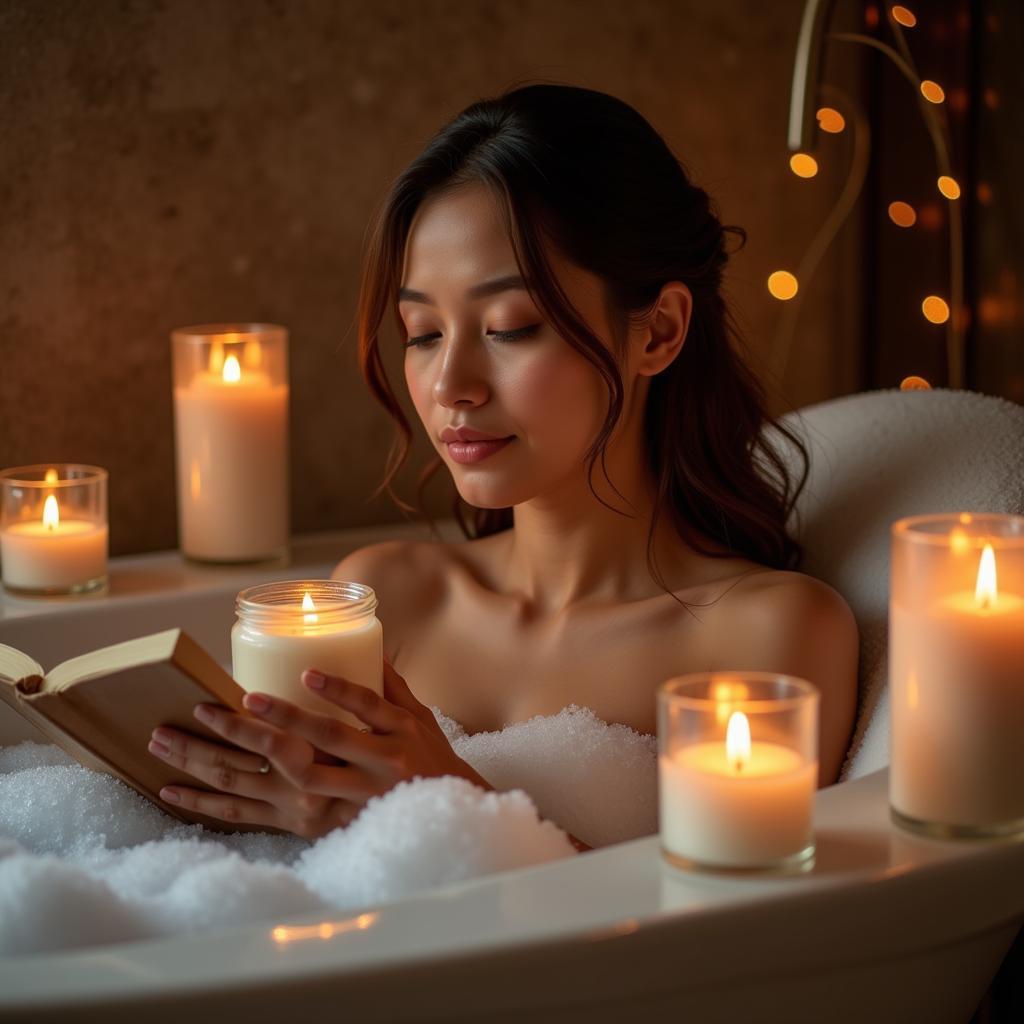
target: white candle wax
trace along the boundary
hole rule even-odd
[[[316,668],[328,674],[342,677],[383,694],[383,639],[381,622],[372,614],[352,622],[331,623],[287,621],[256,627],[236,623],[232,630],[232,662],[234,679],[247,691],[258,691],[282,698],[313,712],[332,716],[357,727],[368,728],[358,717],[310,691],[300,680],[304,669]],[[301,618],[318,619],[315,614]]]
[[[105,576],[107,572],[108,529],[106,524],[80,520],[62,520],[54,524],[35,521],[10,523],[0,533],[0,557],[3,579],[7,586],[29,590],[62,590],[71,588]]]
[[[1024,597],[1002,592],[985,601],[975,592],[960,592],[940,598],[924,611],[912,611],[893,601],[890,608],[890,658],[892,763],[890,769],[890,797],[893,807],[905,816],[922,821],[972,827],[1024,819],[1024,761],[1020,750],[1024,737]]]
[[[740,768],[727,754],[725,742],[701,742],[675,750],[674,756],[659,755],[659,804],[661,843],[667,851],[697,863],[740,868],[774,864],[805,851],[812,841],[812,809],[818,769],[816,761],[805,761],[796,751],[778,744],[760,741],[751,742],[749,755]]]
[[[284,384],[272,384],[264,373],[246,369],[234,381],[210,372],[197,375],[188,386],[174,388],[177,473],[181,549],[189,556],[214,560],[242,560],[269,557],[285,548],[288,536],[287,420],[289,388]]]

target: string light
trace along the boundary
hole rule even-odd
[[[926,80],[921,81],[920,90],[925,99],[935,104],[939,104],[943,102],[945,98],[945,93],[941,86],[937,83],[931,80]]]
[[[768,290],[773,297],[782,301],[786,301],[793,298],[798,293],[798,280],[791,272],[779,270],[772,273],[768,279]]]
[[[928,321],[934,324],[944,324],[949,318],[950,312],[948,304],[939,296],[931,295],[922,300],[922,310],[923,314]]]
[[[913,28],[917,23],[916,17],[906,6],[896,5],[891,8],[891,15],[893,19],[902,26],[908,28]]]
[[[823,107],[817,111],[817,122],[822,131],[829,133],[836,134],[842,132],[845,127],[845,120],[840,112],[833,108]]]
[[[895,201],[889,204],[888,210],[888,214],[893,223],[900,227],[905,228],[911,227],[916,223],[917,215],[913,207],[908,203],[901,201]]]
[[[818,165],[816,160],[808,154],[802,153],[796,153],[789,159],[790,167],[794,174],[802,178],[810,178],[815,176],[818,172]]]
[[[951,200],[955,200],[959,198],[961,194],[960,186],[955,179],[949,176],[943,175],[937,179],[938,188],[942,195]]]

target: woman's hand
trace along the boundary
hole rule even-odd
[[[235,747],[213,743],[192,734],[162,726],[154,730],[150,752],[222,792],[215,793],[181,786],[166,787],[159,792],[162,799],[221,820],[282,828],[313,840],[355,819],[370,798],[387,792],[398,782],[420,776],[459,775],[487,789],[493,788],[455,753],[430,709],[415,699],[404,679],[384,660],[383,698],[369,688],[310,669],[303,673],[302,684],[325,700],[325,714],[311,713],[287,701],[256,693],[245,694],[242,705],[256,717],[244,716],[218,705],[196,704],[194,715]],[[371,728],[364,731],[328,715],[326,704],[334,704],[352,713]]]

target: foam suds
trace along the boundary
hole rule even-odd
[[[0,955],[12,956],[138,939],[221,926],[281,920],[308,912],[346,910],[397,899],[426,888],[574,855],[561,826],[595,847],[657,830],[656,741],[623,726],[604,723],[589,710],[572,705],[557,715],[536,718],[501,731],[468,736],[458,723],[433,709],[456,752],[501,792],[489,792],[454,776],[407,781],[369,802],[357,819],[314,842],[266,833],[220,833],[181,823],[113,777],[80,766],[55,746],[27,742],[0,750]]]

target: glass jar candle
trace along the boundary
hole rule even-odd
[[[889,604],[891,729],[890,802],[893,821],[913,831],[940,837],[990,837],[1024,833],[1024,516],[961,513],[910,517],[893,523]]]
[[[383,695],[383,629],[375,614],[377,599],[373,589],[360,583],[326,580],[297,580],[256,585],[238,594],[236,606],[237,619],[231,634],[233,676],[243,689],[277,696],[317,714],[330,715],[359,728],[368,728],[357,716],[315,694],[301,683],[301,674],[306,669],[316,669],[326,674],[343,677]]]
[[[224,562],[259,561],[287,554],[289,526],[287,329],[271,324],[208,324],[177,329],[172,332],[178,518],[181,551],[191,559]]]
[[[796,677],[758,672],[716,672],[684,675],[664,682],[658,689],[659,821],[662,855],[673,866],[740,870],[791,869],[810,865],[814,851],[812,813],[818,774],[818,689]]]
[[[99,467],[77,464],[43,464],[8,469],[0,473],[0,564],[4,586],[12,592],[36,595],[55,595],[93,592],[106,586],[108,552],[107,471]]]

